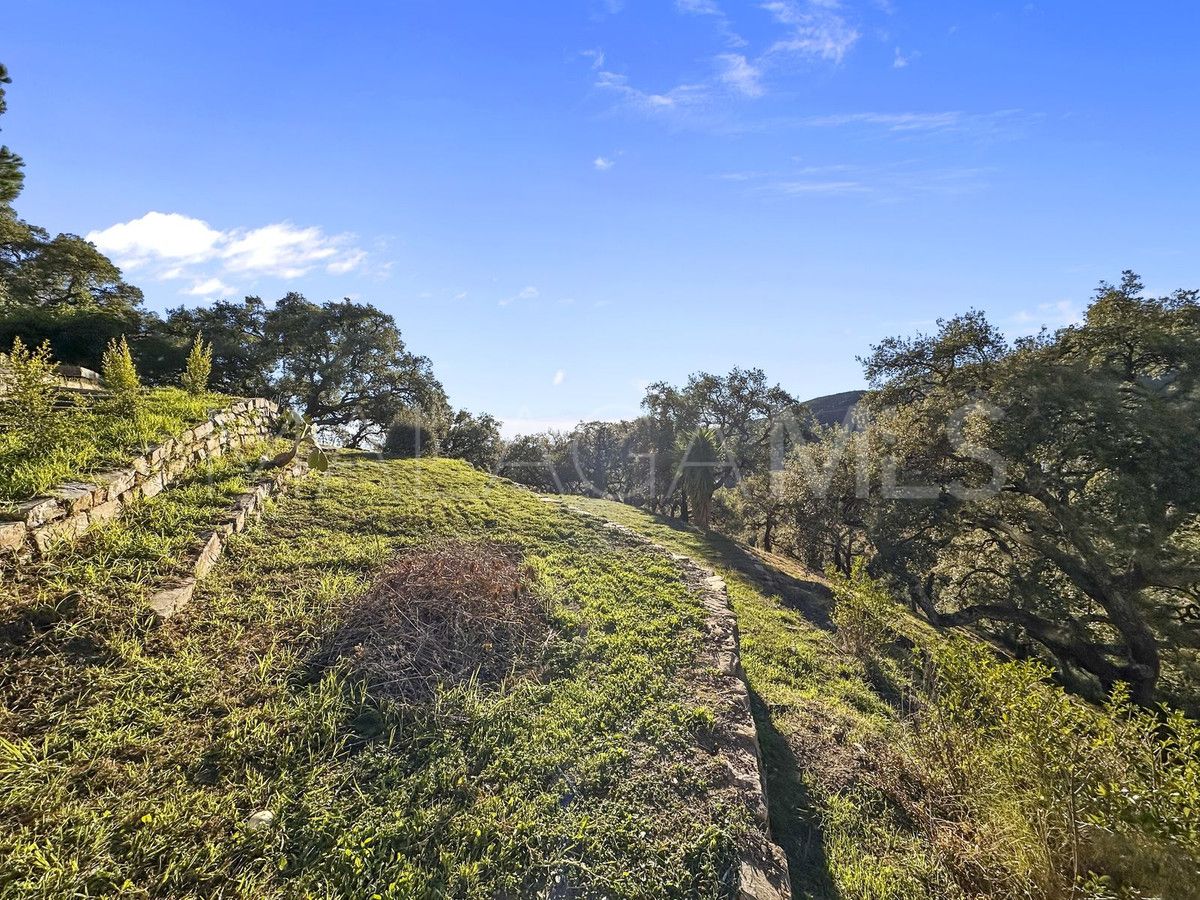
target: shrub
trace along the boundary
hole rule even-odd
[[[326,643],[318,660],[323,667],[341,661],[376,694],[407,704],[429,701],[439,686],[447,687],[473,681],[496,683],[537,657],[536,649],[544,645],[549,630],[544,607],[531,588],[533,575],[516,550],[488,543],[449,542],[405,551],[386,567],[369,593],[350,602],[339,617],[342,622]]]
[[[49,342],[44,342],[35,350],[29,350],[19,338],[15,338],[6,364],[0,371],[0,425],[14,431],[19,430],[33,434],[45,435],[55,428],[59,416],[58,407],[63,392],[56,386],[57,368],[51,356]]]
[[[104,352],[101,363],[101,374],[106,387],[110,391],[115,406],[131,411],[137,409],[141,388],[140,381],[127,340],[123,335],[119,341],[112,339]]]
[[[889,639],[891,632],[889,622],[896,612],[895,602],[884,586],[867,575],[864,561],[860,558],[854,562],[849,578],[831,568],[826,572],[833,590],[834,602],[831,619],[837,631],[837,638],[843,650],[855,656],[866,657],[876,653]]]
[[[421,424],[410,421],[399,421],[389,426],[384,445],[384,453],[403,458],[414,458],[424,455],[432,455],[436,453],[436,440],[432,432]]]
[[[922,674],[905,752],[913,783],[921,787],[910,813],[928,829],[928,837],[968,893],[1028,897],[1109,896],[1184,896],[1200,874],[1200,726],[1176,712],[1163,717],[1130,704],[1127,692],[1117,691],[1106,708],[1096,709],[1052,683],[1050,669],[1036,662],[999,660],[985,645],[958,637],[917,653]]]
[[[197,333],[187,357],[185,369],[181,378],[182,385],[190,394],[199,395],[206,393],[213,366],[213,352],[211,343],[206,345],[203,341],[201,335]]]

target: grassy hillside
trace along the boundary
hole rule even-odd
[[[695,702],[687,682],[701,637],[702,611],[668,556],[453,461],[379,462],[343,454],[326,477],[302,482],[255,527],[236,538],[185,614],[156,626],[140,605],[149,581],[168,570],[184,536],[227,500],[237,478],[237,459],[160,495],[18,580],[6,574],[0,596],[5,627],[0,688],[0,893],[7,897],[282,897],[723,896],[745,815],[712,790],[715,763],[694,748],[713,715]],[[520,549],[532,567],[553,631],[541,659],[500,685],[466,684],[417,706],[399,706],[367,688],[349,660],[329,666],[317,664],[349,601],[362,593],[397,550],[449,538],[498,542]]]
[[[898,819],[886,798],[862,777],[877,748],[897,725],[898,711],[880,686],[887,677],[844,655],[834,643],[829,620],[830,592],[824,579],[807,572],[785,558],[755,553],[715,533],[705,534],[616,502],[572,497],[572,503],[629,526],[662,544],[711,565],[724,577],[738,617],[746,675],[755,701],[755,716],[763,746],[774,836],[788,855],[795,896],[815,898],[865,897],[882,898],[953,896],[958,894],[912,826]]]
[[[747,549],[729,540],[609,501],[574,498],[570,501],[714,567],[725,578],[739,623],[745,668],[763,749],[774,838],[788,854],[795,896],[826,900],[1029,896],[1094,900],[1200,897],[1200,727],[1178,713],[1167,719],[1119,704],[1095,708],[1059,689],[1039,664],[1002,661],[977,641],[936,633],[868,581],[835,585],[836,604],[825,579],[807,572],[790,560]]]

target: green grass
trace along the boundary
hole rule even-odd
[[[170,490],[41,570],[38,587],[3,588],[4,621],[21,623],[2,652],[0,759],[0,894],[6,897],[566,897],[723,897],[745,813],[723,802],[714,760],[695,748],[711,714],[698,705],[689,681],[702,633],[703,610],[666,555],[452,460],[385,462],[343,453],[326,476],[301,482],[254,527],[237,538],[184,614],[157,627],[140,606],[151,573],[162,572],[207,511],[225,502],[234,481],[217,478],[209,494]],[[448,537],[519,544],[536,571],[558,638],[548,649],[539,676],[442,692],[429,706],[401,710],[370,694],[345,668],[317,669],[311,663],[345,599],[361,593],[396,550]],[[258,809],[274,813],[274,825],[255,830],[246,821]]]
[[[177,388],[154,388],[144,393],[139,409],[132,415],[112,409],[102,401],[81,400],[79,405],[59,412],[52,425],[27,430],[12,428],[0,432],[0,502],[24,500],[42,493],[56,484],[79,479],[90,472],[120,465],[149,446],[163,440],[204,419],[229,399],[217,394],[193,395]]]
[[[763,749],[773,835],[787,853],[796,897],[877,900],[960,896],[918,831],[874,784],[883,750],[900,737],[900,662],[886,656],[870,665],[839,651],[828,627],[829,593],[823,579],[782,557],[754,553],[715,533],[706,534],[616,502],[572,497],[569,502],[637,530],[662,545],[706,563],[724,576],[739,623],[743,664],[754,700],[753,707]],[[914,635],[928,631],[898,610],[894,627]]]

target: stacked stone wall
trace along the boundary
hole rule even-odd
[[[94,524],[115,518],[125,504],[142,497],[151,497],[159,493],[190,468],[203,461],[261,441],[274,432],[281,409],[272,401],[256,398],[236,402],[199,424],[133,458],[127,466],[90,474],[84,480],[62,484],[41,496],[20,503],[0,504],[0,551],[14,552],[19,556],[37,557],[55,542],[76,538]]]

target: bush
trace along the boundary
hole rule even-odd
[[[867,575],[864,561],[860,558],[854,562],[849,578],[831,568],[827,571],[834,597],[831,619],[836,629],[837,638],[844,651],[855,656],[866,657],[877,653],[882,646],[890,640],[891,630],[890,621],[896,613],[896,604],[884,586]]]
[[[198,332],[187,357],[185,370],[181,378],[182,385],[190,394],[199,395],[206,393],[213,366],[213,352],[211,342],[206,346]]]
[[[0,371],[0,426],[13,431],[19,430],[36,435],[44,435],[53,430],[61,416],[58,409],[63,392],[57,386],[57,365],[51,357],[49,343],[44,341],[37,350],[29,350],[18,336],[14,341],[7,363]]]
[[[437,450],[436,439],[432,432],[421,424],[409,421],[399,421],[390,426],[385,439],[384,453],[403,458],[414,458],[424,455],[435,455]]]
[[[1050,670],[1037,662],[998,660],[986,646],[960,637],[917,653],[921,674],[905,753],[912,782],[921,786],[908,812],[928,829],[928,836],[967,893],[1053,898],[1074,896],[1095,897],[1185,896],[1200,876],[1200,726],[1177,712],[1163,717],[1132,705],[1121,690],[1100,710],[1070,695],[1052,681]]]
[[[114,406],[132,412],[137,408],[141,390],[140,381],[127,340],[123,335],[119,341],[112,339],[104,352],[101,362],[101,373],[105,386],[111,393]]]

